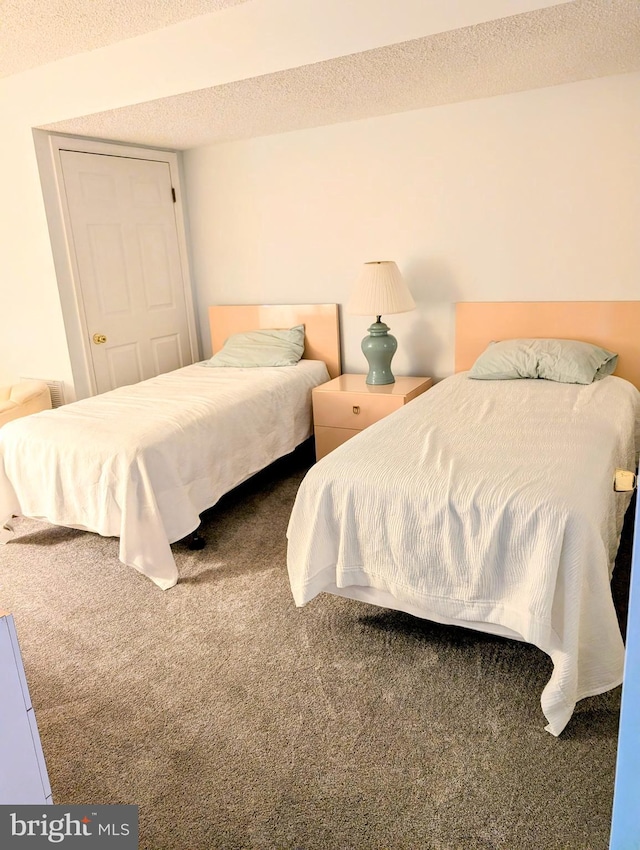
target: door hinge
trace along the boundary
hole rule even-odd
[[[172,197],[174,203],[176,203],[176,192],[174,187],[171,187]]]

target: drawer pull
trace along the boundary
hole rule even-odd
[[[353,409],[353,413],[357,415],[360,413],[360,406],[356,405],[354,405],[352,409]]]

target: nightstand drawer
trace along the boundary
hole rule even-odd
[[[353,429],[357,431],[364,429],[395,410],[403,406],[404,400],[402,396],[344,393],[324,393],[313,393],[313,415],[315,425],[337,428]]]
[[[319,459],[325,456],[352,437],[360,433],[360,431],[351,429],[341,428],[335,428],[320,426],[316,426],[314,430],[315,438],[316,458]]]

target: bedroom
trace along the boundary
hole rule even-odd
[[[457,300],[636,299],[639,262],[637,240],[638,137],[635,107],[640,81],[636,67],[618,67],[609,75],[525,91],[311,129],[212,146],[200,145],[184,154],[193,272],[203,340],[206,305],[232,298],[244,301],[344,301],[360,263],[383,253],[399,260],[420,308],[389,322],[401,345],[394,364],[398,374],[449,375],[453,367],[451,304]],[[26,374],[72,381],[30,129],[216,84],[277,72],[428,35],[427,4],[395,3],[393,22],[386,13],[389,3],[359,3],[359,26],[341,26],[341,3],[327,3],[296,18],[294,3],[248,2],[207,18],[210,39],[223,28],[216,63],[203,60],[202,20],[186,21],[163,34],[162,30],[3,79],[0,90],[5,126],[0,144],[11,167],[6,176],[6,196],[20,201],[3,207],[1,252],[6,292],[0,320],[3,380]],[[361,319],[343,315],[344,370],[362,371],[359,343],[365,326]],[[262,33],[267,13],[288,10],[287,26],[270,26],[270,41],[231,39],[232,28],[250,25]],[[514,3],[487,3],[485,15],[513,14]],[[445,31],[464,24],[450,20],[435,22]],[[428,4],[444,15],[449,4]],[[608,4],[576,4],[598,10]],[[543,4],[519,4],[521,11]],[[172,71],[166,69],[169,42]],[[234,43],[233,56],[223,47]]]

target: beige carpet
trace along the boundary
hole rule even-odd
[[[140,805],[141,848],[152,850],[519,850],[606,850],[613,788],[620,689],[584,702],[559,740],[546,733],[538,698],[551,669],[547,657],[531,646],[417,620],[409,616],[326,595],[297,610],[290,596],[285,564],[285,529],[296,489],[311,459],[308,445],[228,496],[204,518],[207,549],[192,553],[180,544],[174,547],[182,581],[166,593],[117,561],[117,541],[27,520],[18,520],[16,541],[0,549],[0,604],[14,613],[56,803],[128,803]],[[615,587],[624,617],[629,555],[627,530]]]

